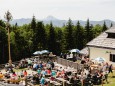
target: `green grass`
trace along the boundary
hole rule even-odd
[[[111,72],[108,76],[108,83],[109,81],[108,85],[104,80],[105,84],[102,85],[105,86],[115,86],[115,69],[113,72],[113,76],[114,76],[113,78]],[[103,86],[101,85],[95,85],[98,86]]]
[[[103,86],[115,86],[115,83],[111,84],[113,83],[109,84],[104,84]],[[103,85],[99,85],[101,86]]]

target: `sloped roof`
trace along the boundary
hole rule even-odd
[[[80,52],[82,54],[88,55],[89,54],[88,49],[88,47],[83,48]]]
[[[87,42],[87,46],[99,47],[106,48],[110,48],[115,49],[115,38],[107,38],[109,32],[110,33],[115,33],[115,27],[113,27],[109,29],[103,33],[99,35],[99,36],[88,43]]]
[[[115,33],[115,27],[114,27],[110,28],[110,29],[105,32],[107,33]]]

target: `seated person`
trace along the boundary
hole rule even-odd
[[[6,79],[10,78],[10,73],[6,73],[4,74],[5,78],[8,78]]]
[[[51,74],[54,78],[56,75],[56,71],[53,71],[53,69]]]
[[[60,77],[61,75],[61,73],[58,69],[57,72],[56,77]]]
[[[45,80],[43,76],[40,80],[41,86],[44,86],[45,84]]]
[[[47,69],[46,71],[49,76],[51,73],[51,69]]]
[[[41,72],[41,69],[40,68],[37,70],[38,74],[42,73]]]
[[[27,76],[27,71],[25,69],[24,73],[24,76]]]
[[[12,76],[15,76],[13,77],[17,76],[15,72],[13,72]]]
[[[4,76],[1,72],[0,75],[0,79],[4,77]]]
[[[65,80],[69,80],[69,78],[65,72],[63,77]]]
[[[34,85],[36,82],[36,76],[34,74],[31,81]]]
[[[52,76],[51,75],[50,80],[54,81],[56,79]]]
[[[62,76],[65,72],[65,71],[64,68],[61,72]]]
[[[70,83],[74,83],[74,77],[72,76],[69,80]]]
[[[44,68],[41,72],[42,75],[45,76],[47,74]]]

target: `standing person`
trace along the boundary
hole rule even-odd
[[[109,67],[109,73],[112,73],[112,77],[113,75],[113,71],[112,70],[113,68],[112,63]]]
[[[51,69],[55,68],[53,67],[55,66],[53,61],[49,64],[51,64]]]

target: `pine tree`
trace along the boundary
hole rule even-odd
[[[81,49],[84,47],[84,31],[79,22],[78,20],[76,27],[75,28],[75,38],[76,44],[76,48]]]
[[[65,36],[66,46],[66,50],[69,50],[74,48],[75,46],[74,45],[73,32],[73,25],[71,19],[69,19],[65,28],[65,33],[64,31]]]
[[[113,24],[111,23],[110,27],[113,27]]]
[[[21,36],[21,34],[18,31],[16,31],[14,36],[15,44],[14,45],[12,45],[13,47],[12,47],[12,52],[13,54],[12,54],[14,58],[13,60],[18,60],[26,57],[26,56],[28,56],[29,53],[28,53],[28,44],[27,44],[27,41],[24,38],[23,36]],[[17,57],[14,56],[17,55]],[[16,52],[16,54],[14,52]],[[19,57],[17,58],[17,57]]]
[[[1,59],[0,63],[4,63],[8,61],[8,52],[7,45],[8,47],[7,40],[7,34],[3,24],[3,21],[1,25],[0,23],[0,61]]]
[[[86,43],[87,43],[93,39],[93,35],[92,31],[93,25],[90,25],[89,20],[88,18],[85,28],[86,32]]]
[[[36,37],[35,35],[38,45],[37,43],[39,50],[41,50],[48,48],[47,47],[47,41],[45,29],[43,23],[44,22],[37,22],[36,27]]]
[[[33,43],[32,50],[34,53],[37,49],[38,50],[37,44],[36,33],[36,19],[34,15],[30,24],[30,26],[32,30],[33,38],[32,39]]]
[[[5,27],[6,26],[4,22],[1,20],[0,21],[0,25],[1,27]]]
[[[56,47],[56,34],[54,28],[52,24],[52,23],[51,21],[49,28],[49,34],[48,41],[49,45],[48,46],[49,50],[55,54],[56,54],[56,50],[57,52]]]
[[[106,24],[105,20],[102,28],[102,32],[106,31],[108,28],[106,25]]]
[[[56,43],[57,41],[56,46],[57,44],[56,48],[57,50],[56,54],[60,55],[60,54],[62,51],[63,44],[62,46],[63,33],[61,29],[63,28],[56,28],[57,32],[56,37]],[[57,29],[58,29],[58,30],[57,31]]]
[[[31,30],[32,28],[35,33],[36,25],[36,19],[34,15],[31,22]]]

